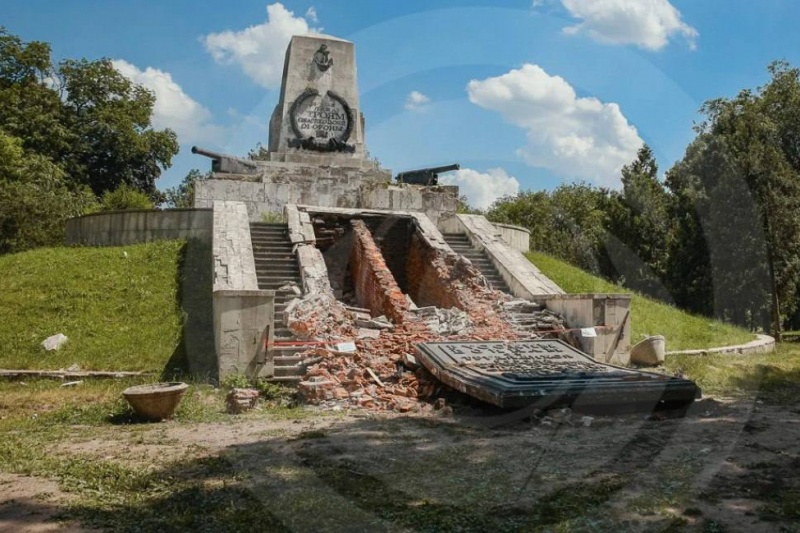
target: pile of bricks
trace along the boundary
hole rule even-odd
[[[306,373],[298,388],[300,399],[307,403],[335,409],[356,407],[404,412],[434,409],[430,400],[442,386],[434,377],[416,363],[414,345],[421,342],[452,340],[514,340],[522,337],[514,327],[505,306],[512,297],[487,287],[482,277],[469,262],[454,254],[430,249],[422,249],[429,270],[425,276],[429,283],[436,283],[445,303],[454,305],[452,312],[434,312],[437,317],[436,328],[429,327],[431,309],[417,309],[400,290],[365,225],[354,220],[356,239],[351,259],[360,296],[372,315],[383,313],[395,326],[376,329],[369,335],[362,335],[364,315],[348,308],[329,294],[319,294],[297,301],[287,309],[287,324],[294,333],[317,344],[302,354]],[[441,322],[449,318],[459,321],[451,328]]]

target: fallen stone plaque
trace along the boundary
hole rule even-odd
[[[416,345],[419,361],[439,380],[460,391],[479,399],[503,408],[515,408],[533,405],[543,408],[562,406],[597,407],[622,405],[638,407],[654,407],[660,404],[678,405],[691,403],[700,396],[700,389],[690,380],[599,363],[562,340],[537,340],[506,342],[429,342]]]

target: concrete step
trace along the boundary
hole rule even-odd
[[[282,262],[256,261],[256,267],[257,271],[262,272],[273,270],[290,270],[299,276],[299,268],[297,263],[287,262]]]
[[[273,363],[277,366],[293,366],[298,364],[302,362],[302,358],[299,356],[273,356],[272,359]]]
[[[281,376],[279,377],[267,378],[265,381],[282,385],[289,387],[296,387],[302,381],[302,377],[296,376]]]
[[[287,250],[292,251],[294,246],[290,243],[282,241],[271,241],[256,239],[251,239],[251,243],[254,249],[260,251],[267,251],[281,252]]]
[[[270,259],[260,258],[256,258],[256,267],[259,269],[266,269],[274,267],[277,268],[291,268],[297,272],[299,271],[299,264],[297,260],[292,258],[284,259],[286,258],[276,258]]]
[[[294,276],[300,276],[298,268],[291,265],[261,265],[257,263],[256,270],[257,275],[272,275],[277,276],[286,274],[290,274]]]
[[[267,227],[255,226],[251,224],[251,233],[264,234],[281,234],[288,235],[288,228],[277,228]]]
[[[273,377],[302,377],[305,373],[305,367],[301,366],[273,366]]]
[[[273,277],[269,278],[260,276],[257,277],[258,284],[261,289],[268,290],[276,290],[280,288],[289,282],[293,282],[300,285],[300,281],[299,278],[293,279],[286,277]],[[276,299],[278,296],[276,294]]]
[[[253,250],[253,257],[256,259],[262,259],[265,261],[292,261],[297,262],[297,256],[292,252],[288,250],[272,250],[267,249],[263,250]]]

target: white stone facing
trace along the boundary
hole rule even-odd
[[[260,221],[263,212],[281,213],[287,204],[312,205],[327,208],[340,208],[414,212],[422,212],[435,223],[454,216],[457,208],[458,188],[453,186],[425,187],[410,185],[395,186],[389,184],[387,176],[379,172],[365,176],[363,172],[350,169],[339,169],[324,167],[316,171],[307,167],[308,171],[305,175],[270,177],[262,176],[266,181],[235,181],[231,179],[209,179],[196,182],[194,207],[211,207],[215,201],[236,201],[244,203],[250,221]]]
[[[290,241],[294,243],[302,280],[304,294],[327,294],[333,297],[333,291],[331,287],[323,254],[315,245],[316,241],[313,226],[308,212],[300,211],[296,205],[287,205],[285,209],[285,217],[288,223]]]
[[[274,290],[259,290],[251,241],[249,221],[245,204],[241,202],[227,201],[214,201],[213,208],[212,253],[214,274],[213,281],[213,317],[219,379],[235,372],[251,376],[271,374],[270,363],[267,359],[265,349],[273,334],[271,326],[274,318]]]
[[[224,201],[214,201],[213,206],[213,225],[212,250],[214,265],[213,290],[258,290],[258,284],[250,234],[249,220],[244,202]]]

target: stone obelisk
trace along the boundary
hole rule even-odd
[[[329,164],[360,166],[365,157],[364,122],[360,109],[354,44],[338,38],[324,35],[293,36],[286,52],[280,97],[270,120],[269,137],[269,160],[278,162],[315,163],[325,161]]]

